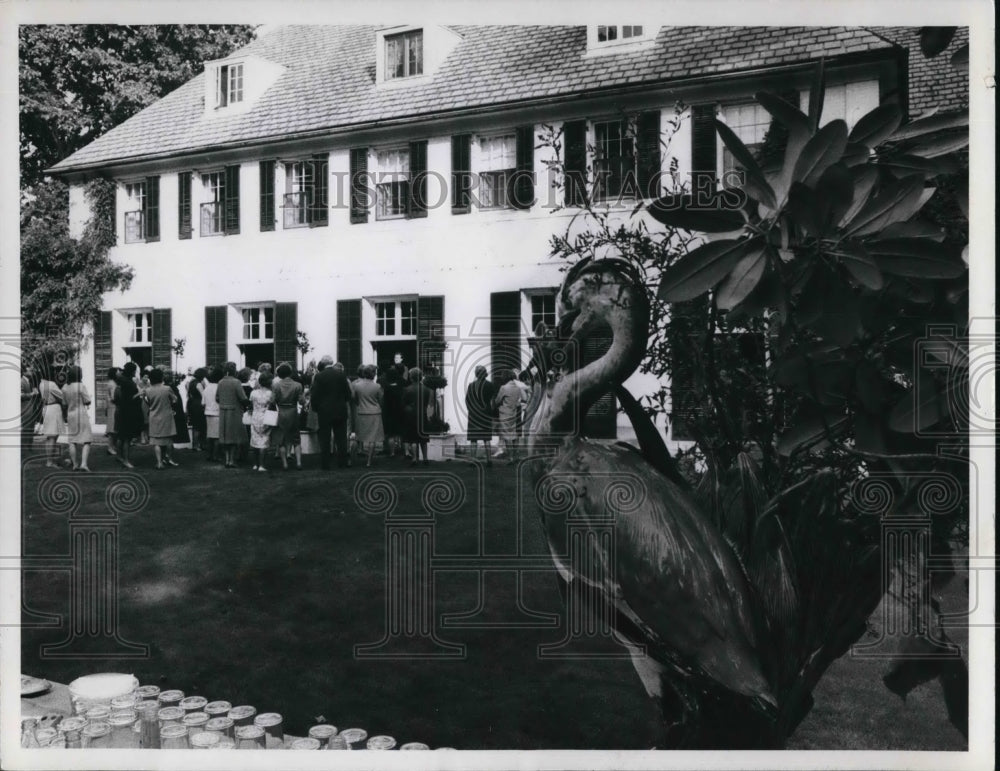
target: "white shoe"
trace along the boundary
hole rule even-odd
[[[504,456],[505,454],[504,450],[498,450],[493,454],[493,458],[499,458]]]

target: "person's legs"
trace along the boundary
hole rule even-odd
[[[369,447],[366,466],[370,467],[372,463],[375,451],[376,446],[376,442],[371,442]]]
[[[301,443],[295,443],[294,446],[294,452],[297,468],[300,469],[302,468],[302,454]]]
[[[71,441],[68,445],[68,451],[72,469],[75,470],[77,469],[76,451],[76,445]]]
[[[347,422],[346,417],[334,419],[332,423],[333,431],[333,439],[337,457],[337,463],[338,467],[345,467],[348,463],[347,430]]]
[[[428,441],[420,441],[419,444],[419,448],[423,462],[426,464],[428,463]]]
[[[153,448],[156,462],[156,468],[161,470],[164,466],[163,461],[163,448],[159,444],[155,444]]]
[[[90,447],[91,447],[90,443],[83,443],[81,450],[81,463],[80,468],[85,471],[89,471],[89,464],[88,466],[89,459]]]
[[[321,469],[326,470],[330,469],[331,453],[331,440],[332,422],[330,416],[325,413],[318,413],[318,435],[321,458]]]
[[[117,436],[113,433],[110,432],[106,434],[107,448],[107,453],[113,456],[117,454],[117,448],[116,450],[117,440]]]
[[[46,467],[55,467],[58,456],[56,445],[57,438],[53,436],[45,436],[45,447]]]
[[[128,438],[120,436],[118,439],[118,456],[123,466],[127,468],[134,468],[129,459],[130,449],[130,441]]]

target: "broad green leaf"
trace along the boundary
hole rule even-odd
[[[965,44],[956,50],[952,56],[950,61],[953,66],[958,69],[968,69],[969,65],[970,48],[969,44]]]
[[[921,51],[926,58],[933,58],[945,50],[952,40],[957,29],[956,27],[933,26],[922,27],[919,32],[919,39]]]
[[[923,117],[902,126],[890,137],[890,141],[900,141],[913,138],[937,131],[965,126],[969,126],[969,116],[967,111],[952,113],[940,114],[933,114],[928,117]]]
[[[848,244],[841,244],[841,251],[836,253],[841,263],[857,282],[868,288],[878,292],[884,285],[884,280],[881,271],[876,263],[864,250],[860,245]]]
[[[932,137],[924,140],[908,148],[910,154],[925,158],[935,158],[961,149],[969,145],[968,131],[958,133]]]
[[[798,108],[774,93],[762,91],[755,94],[755,100],[760,104],[792,134],[809,137],[810,132],[808,118]]]
[[[872,237],[873,241],[901,238],[922,238],[931,239],[939,242],[944,239],[944,233],[940,228],[931,223],[920,220],[909,220],[904,222],[893,223]]]
[[[903,396],[890,412],[888,421],[889,429],[902,433],[915,433],[925,430],[941,421],[948,413],[947,399],[940,392],[932,377],[921,376],[914,387]]]
[[[841,159],[847,144],[847,126],[843,120],[834,120],[827,124],[811,138],[803,149],[796,164],[792,177],[793,181],[800,181],[812,187],[824,170]]]
[[[848,167],[852,167],[867,163],[870,159],[872,154],[871,150],[864,144],[848,142],[844,151],[842,158],[842,162]]]
[[[878,180],[878,172],[876,168],[868,165],[861,167],[857,167],[850,170],[854,187],[852,204],[838,223],[842,226],[850,222],[867,202]]]
[[[765,249],[762,245],[745,255],[739,260],[731,272],[720,285],[715,295],[716,306],[723,310],[731,310],[746,298],[758,284],[763,276],[767,263]]]
[[[722,280],[748,250],[757,247],[762,241],[758,238],[736,240],[728,239],[711,242],[698,247],[665,270],[660,278],[659,299],[666,302],[677,302],[694,299],[708,291]]]
[[[789,134],[781,170],[769,178],[778,205],[783,203],[789,191],[795,166],[801,152],[812,135],[808,118],[797,108],[779,97],[767,92],[760,92],[755,96],[762,106],[777,120],[788,129]]]
[[[876,108],[860,118],[850,133],[849,142],[862,144],[870,148],[874,148],[883,142],[901,125],[903,114],[897,104],[885,104]]]
[[[807,235],[818,237],[823,236],[823,225],[821,219],[822,213],[817,194],[810,188],[800,182],[793,182],[789,192],[786,212],[796,224],[803,228]]]
[[[715,192],[704,204],[695,204],[691,195],[668,195],[651,202],[647,208],[650,215],[663,224],[687,230],[714,233],[733,231],[744,227],[746,220],[740,211],[725,208],[726,197],[723,191]]]
[[[854,184],[852,176],[848,168],[840,163],[835,163],[825,170],[816,185],[816,196],[820,211],[819,219],[824,233],[840,221],[852,204],[854,195]]]
[[[868,252],[874,259],[882,271],[895,275],[914,278],[943,279],[954,278],[966,272],[966,266],[957,258],[953,250],[941,243],[926,238],[897,238],[871,242],[867,247]]]
[[[772,209],[776,209],[776,204],[774,192],[767,181],[756,160],[746,146],[726,124],[716,118],[715,123],[716,129],[720,137],[746,175],[744,190],[756,200]]]
[[[949,174],[956,173],[959,169],[959,163],[953,158],[922,157],[910,154],[903,154],[879,161],[879,165],[888,168],[894,172],[899,172],[896,176],[908,176],[918,172],[926,179],[930,179],[940,174]]]
[[[826,438],[829,434],[835,437],[843,431],[847,424],[847,418],[839,413],[829,413],[825,415],[811,415],[799,421],[780,437],[777,444],[777,449],[780,455],[787,457],[800,448],[820,449],[828,443]]]
[[[874,414],[880,414],[888,394],[885,381],[876,367],[869,361],[862,361],[855,369],[855,387],[859,400],[866,410]]]
[[[847,235],[860,236],[874,233],[894,222],[906,220],[913,216],[920,208],[924,194],[924,185],[922,177],[914,175],[885,186],[863,206],[859,212],[849,221],[846,230]]]

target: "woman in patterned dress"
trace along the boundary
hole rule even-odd
[[[91,423],[88,410],[91,399],[90,395],[82,382],[82,369],[74,364],[67,372],[67,383],[62,390],[67,408],[67,437],[69,448],[69,456],[73,470],[90,471],[88,463],[92,433]],[[80,464],[77,463],[77,447],[80,447]]]
[[[250,395],[250,403],[252,411],[250,429],[250,447],[256,452],[256,460],[252,470],[259,471],[266,471],[265,462],[265,451],[270,446],[271,427],[264,424],[264,417],[269,408],[274,406],[274,395],[271,389],[273,378],[270,373],[266,372],[258,375],[256,386]]]

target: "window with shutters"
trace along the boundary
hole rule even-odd
[[[285,163],[285,191],[283,199],[283,224],[286,229],[315,226],[324,226],[328,223],[327,180],[327,160],[318,158],[312,158]]]
[[[513,195],[512,184],[517,165],[517,138],[514,133],[482,137],[478,141],[479,203],[481,209],[492,209],[513,208]]]
[[[423,75],[423,30],[418,29],[384,37],[385,56],[384,75],[385,80],[393,80]]]
[[[617,199],[625,195],[635,196],[637,190],[635,141],[629,130],[628,122],[623,120],[597,122],[594,125],[594,200]]]
[[[540,323],[544,323],[548,329],[556,326],[556,294],[555,290],[549,290],[544,292],[535,292],[530,294],[531,312],[530,325],[529,329],[533,331],[537,329]]]
[[[411,339],[417,335],[417,303],[416,299],[399,297],[400,298],[380,298],[371,302],[375,313],[375,321],[374,338]]]
[[[244,96],[244,63],[229,63],[216,68],[216,108],[222,108],[243,102]]]
[[[133,243],[155,241],[159,239],[159,177],[154,176],[125,183],[126,202],[125,207],[125,243]]]
[[[257,342],[274,342],[274,307],[271,303],[253,306],[245,306],[241,309],[243,321],[243,340]]]
[[[129,332],[129,342],[131,346],[146,346],[152,344],[153,321],[153,315],[152,311],[140,311],[126,314]]]
[[[741,140],[755,157],[761,148],[771,123],[771,116],[763,107],[755,102],[748,102],[739,104],[726,105],[722,108],[720,118]],[[723,142],[719,142],[718,147],[721,154],[718,167],[723,180],[732,179],[734,173],[739,172],[742,168]]]
[[[408,147],[380,150],[376,152],[376,219],[381,220],[401,218],[407,216],[409,204],[410,168],[410,152]]]
[[[183,172],[178,174],[178,238],[182,240],[191,238],[193,229],[192,222],[192,172]]]
[[[200,236],[204,237],[224,234],[225,176],[224,171],[217,171],[202,174],[203,196],[203,201],[200,206],[201,212]]]

